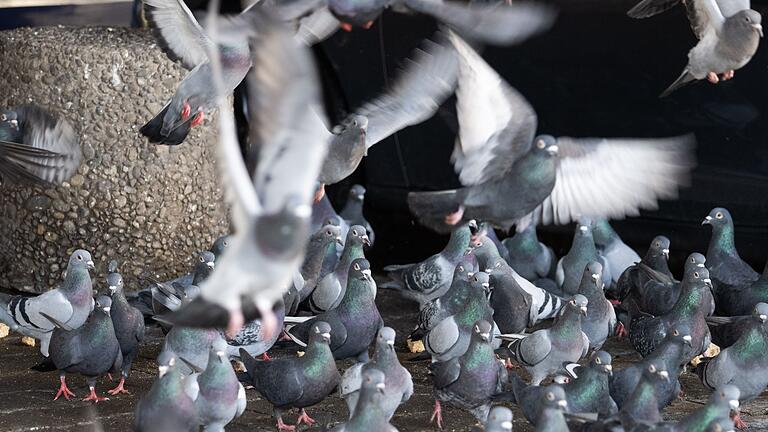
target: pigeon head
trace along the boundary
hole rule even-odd
[[[723,404],[727,404],[731,410],[735,410],[739,408],[740,402],[739,404],[740,390],[734,385],[729,384],[720,388],[713,392],[710,398],[710,403],[717,405]]]
[[[90,253],[85,250],[79,249],[74,251],[70,257],[67,269],[85,269],[91,270],[95,268],[95,265],[93,261]]]
[[[580,294],[576,294],[568,303],[568,307],[573,309],[577,311],[582,315],[586,315],[587,311],[588,299],[584,296]]]
[[[580,218],[576,226],[575,234],[578,238],[578,236],[592,236],[593,224],[591,220],[586,218]]]
[[[598,262],[592,262],[588,263],[585,267],[583,275],[583,279],[592,280],[597,288],[602,288],[602,283],[601,281],[603,269],[602,265]]]
[[[539,135],[534,140],[534,147],[533,151],[538,154],[545,155],[549,157],[554,157],[558,156],[559,150],[557,143],[557,139],[550,135]]]
[[[354,260],[350,266],[348,277],[348,280],[359,279],[368,282],[374,282],[371,275],[370,262],[364,258],[359,258]]]
[[[667,237],[663,236],[657,236],[652,241],[649,249],[652,255],[657,256],[661,255],[668,259],[669,259],[670,241]]]
[[[714,229],[721,227],[728,226],[732,225],[732,219],[730,214],[728,210],[724,208],[718,207],[713,209],[712,209],[702,222],[702,225],[711,225]]]
[[[768,304],[761,302],[756,304],[753,310],[753,316],[758,319],[761,323],[765,323],[768,319]]]
[[[362,382],[361,384],[362,388],[371,394],[383,394],[386,389],[384,372],[374,367],[366,367],[362,373]]]
[[[684,267],[684,277],[687,277],[697,270],[705,268],[706,258],[701,253],[694,253],[690,254],[686,260]]]
[[[377,337],[377,344],[379,347],[394,350],[394,347],[396,335],[395,330],[389,327],[382,327],[379,331]]]
[[[230,246],[231,240],[229,235],[224,235],[215,240],[210,249],[210,250],[215,256],[217,258],[222,255],[225,250]]]
[[[471,238],[472,240],[476,239],[479,235],[480,233],[480,229],[478,224],[476,220],[472,219],[465,223],[465,224],[468,228],[470,230]]]
[[[657,379],[665,381],[669,381],[669,375],[668,371],[662,369],[661,364],[650,362],[644,371],[646,375],[653,379]]]
[[[366,189],[362,185],[356,184],[354,185],[353,185],[349,192],[349,199],[361,202],[364,200],[365,192],[366,194]]]
[[[297,199],[289,199],[281,210],[275,213],[263,215],[257,218],[254,232],[256,243],[263,254],[272,258],[287,261],[297,259],[304,252],[305,241],[309,236],[309,218],[311,214],[311,207]]]
[[[206,267],[212,271],[215,267],[215,261],[216,257],[214,253],[209,251],[202,251],[197,253],[197,262],[195,266]]]
[[[612,364],[611,366],[612,359],[609,353],[602,351],[598,351],[593,357],[590,363],[590,366],[595,369],[612,377]]]
[[[568,406],[566,399],[565,391],[558,385],[549,385],[543,395],[543,399],[542,401],[545,407],[550,408],[554,408],[565,411]]]
[[[482,272],[478,272],[470,276],[469,280],[472,290],[482,291],[486,293],[486,294],[490,292],[490,278],[488,273]]]
[[[11,128],[18,130],[19,128],[19,124],[18,115],[16,111],[5,111],[0,114],[0,122],[8,124]]]
[[[106,278],[108,286],[109,295],[113,295],[119,292],[123,291],[124,282],[121,273],[109,273]]]
[[[694,282],[702,282],[709,287],[713,286],[711,281],[709,271],[705,268],[698,268],[693,271],[690,275],[691,280]]]
[[[323,321],[317,321],[312,328],[309,339],[310,339],[310,342],[319,342],[329,344],[331,340],[331,326],[327,323]]]
[[[487,263],[489,268],[485,269],[485,272],[491,274],[489,275],[493,275],[495,271],[496,272],[500,271],[507,263],[506,262],[503,258],[499,257],[497,258],[492,259]]]
[[[760,13],[751,9],[744,9],[727,18],[724,24],[724,31],[743,35],[748,34],[753,32],[761,38],[763,35],[763,29],[761,23],[762,18]]]
[[[490,323],[484,320],[479,320],[481,321],[476,322],[473,328],[473,338],[477,339],[483,342],[490,342],[492,333],[492,327]]]
[[[97,298],[95,303],[95,307],[101,310],[108,316],[112,315],[111,314],[112,299],[109,296],[103,295]]]
[[[487,430],[491,430],[512,431],[512,427],[513,413],[509,408],[501,406],[494,406],[491,410],[488,416],[485,429]]]
[[[322,227],[315,235],[322,239],[324,243],[329,244],[334,242],[342,246],[345,245],[341,236],[341,228],[337,225],[331,224],[327,224]]]
[[[159,355],[157,359],[159,376],[161,378],[172,368],[176,366],[176,358],[174,354],[170,351],[163,350]]]
[[[708,424],[704,432],[735,432],[735,428],[732,419],[728,416],[723,416],[725,417],[720,417],[713,420]]]
[[[228,357],[226,351],[227,347],[227,343],[223,338],[219,338],[212,344],[209,356],[208,364],[212,364],[213,361],[217,361],[221,363],[228,363]]]
[[[344,244],[348,246],[351,245],[363,245],[370,246],[371,244],[366,231],[365,227],[358,225],[353,225],[349,230]]]
[[[679,323],[667,333],[667,337],[673,340],[679,341],[686,345],[691,346],[692,342],[692,338],[690,328],[688,324],[680,322],[682,323]]]
[[[479,271],[479,267],[476,256],[472,254],[465,254],[460,260],[455,269],[454,274],[454,278],[463,278],[464,280],[468,280],[469,276]]]

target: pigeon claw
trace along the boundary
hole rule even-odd
[[[82,399],[82,401],[93,401],[96,403],[109,400],[109,398],[103,397],[98,396],[95,391],[95,387],[91,387],[90,389],[90,393],[87,397]]]
[[[319,187],[316,189],[313,200],[314,203],[318,203],[322,200],[325,195],[325,185],[324,183],[320,183]]]
[[[742,419],[738,413],[734,413],[732,414],[732,418],[734,425],[734,427],[740,430],[746,429],[748,428],[748,424]]]
[[[204,119],[204,113],[200,110],[195,116],[191,122],[190,124],[190,128],[196,127],[202,123]]]
[[[733,78],[735,74],[735,71],[733,70],[729,70],[722,74],[722,80],[725,81],[729,80]]]
[[[351,32],[353,28],[354,27],[350,24],[345,22],[341,22],[340,25],[340,26],[343,30],[347,32]]]
[[[455,225],[460,222],[463,217],[464,213],[465,210],[463,206],[460,206],[457,211],[451,213],[445,217],[445,223],[449,225]]]
[[[442,424],[442,412],[441,405],[439,401],[440,400],[435,400],[435,405],[434,410],[432,416],[430,420],[430,424],[436,421],[437,425],[437,427],[441,430],[443,429]]]
[[[76,397],[76,396],[73,392],[69,390],[66,384],[65,377],[60,377],[60,387],[55,396],[54,401],[58,399],[60,396],[64,396],[65,400],[70,400],[71,397]]]
[[[507,370],[512,370],[516,368],[516,366],[511,360],[508,356],[505,361],[504,365]]]
[[[264,361],[271,361],[271,359],[267,353],[268,352],[264,352],[261,357],[262,357],[261,360]]]
[[[189,117],[191,113],[191,108],[188,102],[184,102],[183,104],[181,113],[180,113],[182,120],[187,120]]]
[[[296,426],[297,424],[297,426],[303,423],[304,423],[311,427],[317,422],[309,416],[305,410],[306,409],[301,409],[301,413],[297,420]]]
[[[234,338],[238,333],[245,323],[245,320],[241,310],[238,308],[229,312],[229,319],[226,331],[226,335],[230,338]]]
[[[362,28],[368,30],[366,29],[370,29],[373,26],[374,22],[375,21],[371,20],[362,25]]]
[[[717,84],[720,80],[718,76],[715,72],[709,72],[707,75],[707,80],[713,84]]]
[[[283,431],[294,431],[296,428],[296,426],[290,425],[285,424],[282,419],[283,418],[278,418],[277,422],[277,426],[278,430]]]
[[[114,389],[108,390],[108,393],[113,396],[119,394],[129,394],[131,393],[124,389],[125,378],[121,376],[119,383]]]
[[[619,322],[616,327],[615,333],[618,338],[624,338],[629,336],[629,334],[626,329],[623,323]]]

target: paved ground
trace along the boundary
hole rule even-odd
[[[27,369],[40,361],[38,350],[20,344],[20,338],[12,335],[0,341],[0,428],[5,431],[60,430],[83,431],[126,431],[131,429],[134,409],[140,395],[150,387],[156,375],[155,357],[162,341],[162,333],[154,327],[134,366],[127,388],[134,393],[128,396],[123,395],[97,405],[88,402],[52,400],[58,385],[57,373],[40,373]],[[429,419],[433,405],[430,379],[426,374],[426,363],[405,363],[411,355],[405,348],[403,338],[414,322],[415,306],[401,300],[387,290],[379,293],[379,301],[386,323],[398,330],[400,357],[414,376],[415,394],[409,402],[398,411],[393,422],[402,431],[430,431]],[[272,430],[271,407],[252,390],[248,390],[248,411],[228,427],[229,431],[257,431]],[[665,416],[670,419],[677,419],[699,407],[708,395],[694,374],[687,373],[681,378],[686,392],[685,400],[679,400],[665,410]],[[335,394],[308,412],[322,423],[331,424],[342,420],[346,415],[346,407],[341,399]],[[745,418],[753,430],[768,430],[768,397],[764,396],[747,405]],[[639,358],[624,341],[610,340],[606,348],[615,357],[614,368],[619,368]],[[445,414],[447,431],[466,431],[475,423],[473,418],[464,412],[448,408]],[[72,376],[69,380],[71,387],[79,397],[85,396],[87,389],[83,376]],[[532,431],[520,413],[516,410],[514,431]],[[99,381],[98,391],[103,394],[112,384],[105,377]],[[287,423],[293,423],[297,415],[292,414],[286,417]],[[292,354],[282,349],[274,354],[278,356]],[[340,370],[352,364],[339,362]]]

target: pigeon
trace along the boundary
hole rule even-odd
[[[227,334],[234,335],[250,319],[261,318],[267,335],[278,330],[272,307],[283,296],[303,260],[309,232],[310,206],[319,170],[327,150],[326,142],[318,138],[318,131],[325,127],[320,120],[321,104],[317,77],[308,49],[294,40],[289,31],[262,12],[248,20],[228,19],[227,32],[239,31],[245,33],[257,23],[259,37],[252,40],[254,64],[249,80],[249,107],[253,107],[251,141],[259,144],[258,161],[253,177],[248,173],[235,135],[234,122],[223,91],[217,91],[220,106],[218,155],[220,165],[226,167],[221,173],[231,210],[234,230],[230,245],[211,275],[200,287],[201,295],[184,307],[166,317],[166,321],[187,326],[226,328]],[[214,74],[214,85],[222,89],[220,64],[214,55],[211,63]],[[208,27],[213,35],[217,34],[215,14],[210,14]]]
[[[486,221],[506,231],[514,224],[519,232],[529,224],[565,224],[579,217],[619,218],[637,214],[641,208],[656,208],[657,200],[674,197],[679,186],[686,183],[690,169],[694,139],[692,135],[659,139],[617,139],[553,137],[548,135],[536,137],[537,117],[529,103],[500,77],[470,46],[456,37],[451,39],[459,55],[459,78],[456,92],[459,134],[452,158],[463,188],[430,192],[413,191],[408,194],[408,203],[411,211],[423,226],[441,232],[463,220],[474,219]],[[587,193],[598,189],[600,194]]]
[[[717,300],[717,308],[720,314],[730,316],[737,316],[748,315],[755,304],[762,302],[768,303],[768,263],[766,263],[763,272],[757,280],[739,290],[735,289],[721,290]]]
[[[323,184],[319,183],[315,191],[316,197],[312,204],[311,227],[312,232],[316,232],[321,228],[329,224],[339,226],[341,230],[341,236],[343,240],[346,236],[350,226],[336,211],[325,193]],[[320,195],[320,199],[316,198]]]
[[[665,314],[673,307],[679,294],[679,282],[675,280],[668,266],[670,240],[663,236],[658,236],[653,239],[648,250],[645,255],[640,261],[626,269],[619,278],[614,290],[607,290],[623,303],[632,301],[640,311],[656,316]]]
[[[553,278],[557,259],[553,250],[539,241],[536,232],[536,227],[533,225],[529,225],[524,229],[515,233],[513,236],[502,241],[508,252],[509,257],[508,262],[511,267],[521,276],[526,279],[533,282],[539,279],[546,278]]]
[[[413,393],[413,384],[411,376],[407,369],[400,365],[394,346],[396,333],[391,327],[382,327],[379,331],[376,339],[373,357],[369,363],[357,363],[344,372],[339,389],[340,395],[345,401],[349,410],[349,416],[351,421],[361,397],[361,387],[364,383],[366,372],[371,369],[379,371],[385,376],[384,382],[386,386],[383,391],[383,395],[379,399],[376,404],[385,420],[390,421],[399,405],[407,402]]]
[[[314,321],[309,332],[310,336],[304,356],[277,359],[266,362],[256,360],[243,350],[240,355],[245,365],[250,383],[273,407],[278,430],[292,430],[296,427],[284,424],[281,412],[286,409],[301,408],[301,413],[296,426],[304,422],[311,426],[316,422],[307,415],[305,409],[320,402],[334,390],[341,380],[330,347],[332,335],[331,325],[322,321]]]
[[[397,432],[396,428],[389,424],[389,418],[383,406],[386,402],[387,396],[387,386],[385,373],[375,367],[367,367],[362,370],[362,375],[359,379],[359,399],[349,419],[346,423],[337,426],[330,431],[333,432],[360,432],[364,431],[387,432]]]
[[[375,338],[383,322],[375,303],[371,288],[374,284],[370,268],[370,263],[362,257],[353,261],[349,269],[347,281],[347,289],[342,300],[337,307],[294,326],[287,327],[286,332],[293,341],[302,346],[306,345],[317,322],[322,321],[331,325],[333,335],[330,345],[334,358],[339,359],[355,358],[361,362],[368,362],[368,347]]]
[[[568,404],[569,412],[576,413],[597,413],[600,418],[605,418],[618,412],[618,407],[610,395],[609,388],[609,378],[612,374],[611,355],[604,351],[597,351],[586,367],[580,367],[578,377],[563,386]]]
[[[479,272],[472,275],[469,279],[469,285],[468,294],[464,303],[457,313],[443,319],[432,328],[424,337],[424,348],[432,357],[433,361],[445,361],[463,355],[470,346],[474,324],[482,319],[493,324],[493,310],[489,305],[487,297],[490,291],[489,278],[488,273]],[[494,328],[494,333],[499,332]]]
[[[566,425],[561,411],[567,409],[568,405],[565,392],[561,384],[552,384],[548,386],[532,385],[527,385],[523,379],[516,373],[509,374],[510,385],[508,391],[498,395],[494,399],[501,400],[508,400],[517,404],[522,411],[526,419],[540,430],[549,430],[542,428],[543,424],[539,423],[546,417],[550,417],[546,421],[553,425],[559,424],[562,418],[562,425]],[[568,427],[551,429],[567,431]],[[550,411],[545,417],[543,413]]]
[[[245,389],[239,381],[235,372],[230,364],[222,343],[217,343],[210,352],[206,368],[195,377],[198,394],[195,403],[200,424],[205,432],[223,432],[225,426],[235,418],[240,416],[244,413],[246,406],[246,398]]]
[[[129,394],[124,388],[125,381],[129,375],[133,361],[138,352],[145,335],[145,327],[144,318],[141,312],[129,304],[124,294],[124,282],[121,274],[116,272],[117,268],[110,268],[111,273],[107,276],[108,292],[111,297],[112,303],[110,314],[116,337],[119,343],[120,349],[122,355],[121,376],[119,384],[113,389],[107,392],[113,395],[122,393]]]
[[[415,300],[420,304],[424,304],[445,294],[449,289],[456,266],[462,259],[470,243],[471,238],[478,228],[475,220],[471,220],[457,227],[452,231],[449,242],[440,253],[433,255],[420,263],[400,265],[391,265],[383,267],[391,281],[383,283],[380,288],[396,289],[405,297]]]
[[[93,401],[97,403],[108,399],[97,395],[95,389],[97,377],[106,373],[120,370],[122,358],[120,348],[110,316],[111,301],[109,297],[103,296],[98,299],[95,308],[88,320],[80,327],[75,329],[44,312],[40,312],[42,316],[49,320],[56,328],[52,333],[50,340],[50,358],[60,374],[60,387],[54,399],[57,400],[62,394],[66,400],[75,396],[66,385],[66,373],[79,373],[85,376],[90,392],[82,401]]]
[[[538,330],[521,338],[519,335],[501,335],[502,340],[512,340],[507,346],[510,356],[531,374],[531,384],[538,385],[548,376],[562,370],[564,362],[572,363],[576,362],[587,354],[589,347],[589,342],[588,338],[581,328],[582,316],[586,316],[588,300],[583,296],[578,294],[569,300],[563,309],[562,315],[556,319],[552,327]]]
[[[758,303],[754,308],[752,326],[743,333],[734,344],[724,349],[715,357],[706,357],[696,366],[696,372],[705,387],[714,390],[728,384],[735,385],[741,391],[739,399],[742,404],[751,401],[760,395],[768,385],[768,376],[765,372],[768,367],[768,361],[765,357],[765,353],[768,348],[768,327],[766,323],[768,319],[768,303]],[[738,416],[734,421],[740,429],[745,425]]]
[[[710,272],[712,278],[714,291],[717,299],[723,294],[731,290],[738,290],[758,280],[760,275],[741,259],[735,245],[733,220],[727,209],[715,207],[703,221],[701,225],[711,225],[712,233],[706,255],[706,265]]]
[[[482,237],[487,239],[493,243],[496,248],[498,253],[506,261],[508,261],[509,255],[506,247],[497,236],[493,227],[490,223],[486,222],[482,222],[479,226],[478,234],[475,234],[474,238]]]
[[[535,422],[536,427],[535,432],[568,432],[569,429],[564,416],[563,411],[567,409],[567,402],[562,388],[555,386],[549,386],[550,391],[545,392],[542,399],[542,408]]]
[[[664,385],[670,380],[670,376],[669,372],[656,363],[651,362],[646,364],[645,368],[642,370],[640,378],[632,393],[628,398],[626,404],[622,406],[619,415],[622,424],[626,431],[638,425],[652,426],[662,421],[662,419],[659,409],[660,402],[658,398],[657,388]]]
[[[679,422],[670,424],[662,423],[653,431],[664,432],[684,432],[698,430],[711,430],[706,428],[714,422],[720,422],[720,419],[729,417],[730,411],[739,409],[739,402],[740,392],[737,386],[731,385],[725,385],[712,393],[708,401],[705,405],[683,418]]]
[[[62,118],[57,118],[47,110],[35,105],[23,105],[0,113],[0,178],[5,183],[22,183],[39,185],[45,187],[57,186],[68,180],[75,174],[83,159],[78,137],[72,126]]]
[[[603,290],[602,271],[603,269],[599,262],[590,262],[584,269],[578,293],[587,298],[589,306],[586,316],[582,319],[581,324],[582,331],[586,334],[589,339],[589,344],[591,349],[597,350],[601,348],[609,336],[618,335],[624,335],[625,332],[622,324],[617,322],[616,315],[612,304],[605,298]]]
[[[209,251],[214,254],[214,264],[229,246],[231,241],[231,235],[223,235],[215,240],[211,247]]]
[[[364,247],[371,244],[366,232],[365,227],[358,225],[350,227],[344,242],[344,250],[334,271],[318,281],[317,285],[310,295],[308,301],[311,310],[316,313],[321,313],[332,309],[338,306],[345,294],[347,283],[347,276],[354,261],[358,259],[364,259]],[[371,287],[374,298],[376,291],[375,281]]]
[[[583,220],[578,223],[575,232],[572,244],[568,253],[558,261],[556,271],[556,282],[560,287],[564,295],[573,295],[579,292],[579,288],[585,267],[591,262],[598,261],[598,255],[593,238],[591,222]]]
[[[319,281],[329,273],[324,273],[324,267],[329,259],[333,259],[335,269],[336,261],[336,245],[343,245],[343,240],[341,236],[341,228],[335,225],[327,224],[319,229],[310,238],[307,248],[305,257],[300,269],[301,281],[301,285],[298,290],[298,301],[300,303],[306,300],[316,287]],[[289,309],[290,315],[295,314],[296,309]]]
[[[141,398],[136,407],[134,426],[134,430],[138,432],[161,432],[166,431],[199,432],[199,424],[195,402],[185,391],[184,375],[177,369],[177,359],[166,352],[167,357],[162,359],[158,364],[159,375],[149,391]]]
[[[429,368],[433,376],[434,392],[436,399],[434,412],[431,421],[436,421],[438,426],[442,430],[442,414],[441,401],[469,411],[480,422],[486,422],[490,410],[492,397],[501,392],[503,386],[507,381],[507,371],[501,362],[497,360],[491,344],[492,325],[487,321],[482,320],[472,325],[471,341],[465,353],[460,356],[444,361],[431,362]]]
[[[641,260],[640,256],[632,249],[623,242],[619,236],[613,229],[607,220],[603,218],[599,218],[594,221],[592,228],[592,233],[593,237],[600,261],[603,266],[603,280],[606,285],[607,289],[611,289],[617,282],[622,273],[628,268]]]
[[[50,317],[72,329],[77,329],[85,323],[94,307],[92,282],[88,271],[94,269],[94,265],[90,252],[78,248],[70,255],[65,278],[60,287],[34,297],[13,296],[0,309],[0,321],[7,325],[13,330],[30,337],[40,340],[40,352],[48,358],[51,335],[56,327],[50,320]]]
[[[713,84],[733,78],[734,72],[747,64],[755,53],[763,33],[760,14],[750,8],[750,0],[727,1],[719,0],[693,0],[689,1],[669,0],[643,0],[626,13],[633,18],[647,18],[670,9],[680,2],[684,5],[693,31],[699,41],[688,53],[688,63],[679,78],[662,93],[661,97],[665,97],[679,88],[691,82],[705,78]]]
[[[686,347],[685,362],[705,351],[709,346],[711,337],[706,322],[706,317],[711,307],[711,296],[709,274],[708,269],[699,267],[690,261],[696,261],[692,254],[686,264],[685,275],[682,283],[680,295],[673,308],[666,314],[656,317],[645,314],[640,315],[632,319],[629,330],[629,339],[635,349],[644,357],[654,351],[664,338],[670,329],[682,323],[689,327],[692,339],[690,347]]]
[[[176,325],[168,333],[165,338],[162,349],[158,358],[166,357],[184,358],[185,362],[177,363],[176,367],[183,375],[188,375],[194,372],[193,368],[188,367],[187,363],[194,365],[199,370],[205,370],[210,350],[213,345],[222,338],[219,332],[213,329],[204,329],[187,327]]]
[[[152,310],[154,315],[161,315],[171,311],[178,310],[187,300],[191,301],[199,295],[199,285],[212,273],[215,268],[215,256],[212,252],[206,251],[201,251],[196,254],[195,266],[192,273],[189,278],[185,277],[178,278],[168,282],[162,282],[150,276],[145,276],[145,279],[153,283],[149,290],[152,300]],[[171,327],[160,323],[166,333]]]
[[[256,319],[248,323],[232,338],[227,340],[226,352],[230,358],[238,358],[240,349],[244,349],[252,356],[263,356],[264,361],[269,359],[267,352],[277,341],[282,332],[273,332],[269,335],[265,334],[263,326],[260,320]],[[277,319],[278,328],[282,328],[286,314],[284,301],[278,300],[273,308],[273,312]]]
[[[355,225],[359,225],[365,227],[371,246],[373,246],[375,241],[375,235],[372,227],[369,222],[365,219],[363,212],[363,207],[366,190],[362,185],[356,184],[350,189],[347,202],[340,215],[350,226]]]
[[[610,380],[610,394],[620,409],[630,401],[632,393],[637,386],[645,369],[654,364],[657,369],[666,371],[668,375],[668,380],[655,381],[655,394],[658,404],[659,411],[676,399],[680,393],[681,387],[678,378],[685,363],[685,349],[690,346],[692,339],[689,329],[685,323],[681,323],[670,330],[656,349],[642,360],[632,364],[614,373]]]
[[[486,422],[485,423],[483,430],[487,432],[511,432],[513,425],[513,413],[509,408],[501,406],[494,406],[490,411]]]

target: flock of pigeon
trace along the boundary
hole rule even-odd
[[[348,406],[349,417],[332,431],[395,431],[390,419],[413,393],[413,381],[395,353],[395,330],[385,326],[375,301],[378,288],[392,289],[420,305],[418,324],[407,339],[423,343],[424,351],[413,360],[428,359],[436,403],[432,420],[442,428],[442,403],[470,411],[486,431],[511,431],[513,413],[500,403],[514,402],[539,431],[724,431],[744,426],[737,409],[768,387],[768,270],[761,276],[740,259],[735,247],[733,222],[727,210],[716,207],[704,220],[713,230],[707,254],[691,253],[680,281],[668,270],[669,239],[656,236],[643,258],[622,242],[607,220],[634,215],[676,195],[693,165],[693,136],[649,139],[572,138],[537,134],[537,116],[528,101],[489,66],[475,49],[480,43],[517,44],[553,25],[555,12],[537,3],[458,3],[447,0],[301,0],[294,2],[263,0],[237,16],[219,16],[216,0],[205,15],[194,16],[181,0],[144,0],[146,14],[168,56],[190,69],[169,103],[140,130],[153,143],[178,146],[209,111],[219,107],[219,138],[216,146],[234,232],[217,240],[208,251],[200,252],[192,273],[170,281],[153,280],[147,289],[127,294],[115,260],[110,265],[106,291],[95,296],[89,271],[95,265],[88,250],[73,251],[61,286],[35,297],[5,296],[0,319],[15,331],[39,340],[44,361],[34,369],[60,371],[60,386],[55,397],[72,398],[66,374],[85,375],[91,393],[84,400],[100,402],[95,380],[105,374],[120,374],[120,382],[109,394],[122,394],[148,325],[159,325],[165,334],[155,383],[136,408],[135,431],[219,431],[246,410],[245,383],[273,405],[278,430],[294,430],[282,417],[287,410],[300,409],[297,425],[316,423],[305,411],[337,390]],[[376,239],[362,212],[365,188],[353,186],[345,209],[337,215],[323,188],[349,177],[374,143],[428,118],[454,94],[459,127],[452,162],[463,186],[457,190],[410,192],[408,201],[415,218],[430,229],[451,234],[445,249],[419,263],[385,267],[390,280],[377,286],[364,252]],[[416,51],[393,86],[334,126],[326,123],[315,67],[307,46],[325,39],[338,28],[369,27],[384,7],[434,15],[444,26]],[[0,172],[5,180],[56,185],[74,173],[82,158],[74,129],[40,107],[20,107],[0,117]],[[684,0],[699,43],[689,54],[689,65],[665,94],[692,80],[727,80],[753,56],[762,32],[759,15],[746,1]],[[713,390],[708,403],[678,422],[663,422],[661,413],[682,391],[678,377],[692,360],[704,386]],[[249,80],[250,154],[243,157],[226,98],[243,79]],[[577,223],[571,249],[560,259],[537,238],[536,225]],[[626,337],[644,359],[616,372],[602,345],[612,336]],[[643,0],[628,15],[642,19],[675,6],[678,0]],[[299,347],[301,355],[271,359],[266,352],[277,344]],[[353,359],[356,363],[340,375],[336,360]],[[514,228],[513,236],[500,241],[494,231]],[[713,342],[722,350],[714,357],[702,356]],[[246,372],[236,372],[229,361],[240,360]],[[531,380],[512,371],[519,366]]]

